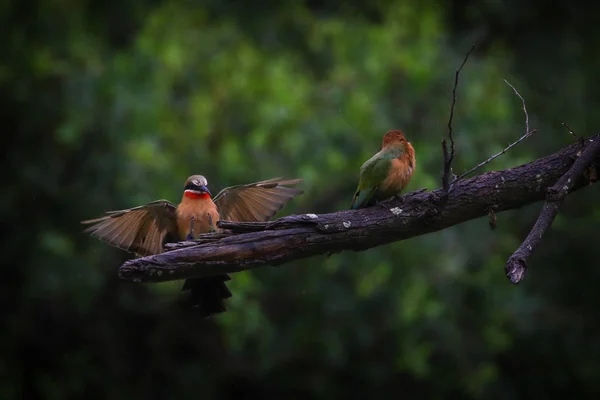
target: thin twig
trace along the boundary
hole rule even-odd
[[[526,104],[524,99],[513,85],[509,83],[506,79],[503,80],[511,87],[517,96],[521,99],[522,103],[522,107],[525,115],[525,125],[526,127],[525,134],[515,142],[512,143],[500,152],[481,162],[474,167],[460,175],[451,182],[451,185],[469,175],[475,171],[489,163],[495,159],[499,157],[514,147],[537,131],[537,129],[530,130],[529,125],[529,116],[527,111]]]
[[[492,156],[486,160],[478,164],[474,167],[459,176],[451,182],[453,184],[469,175],[478,169],[484,166],[505,153],[531,135],[537,131],[537,129],[534,129],[527,134],[518,139],[516,142],[512,143],[500,152]]]
[[[530,133],[529,124],[529,116],[527,110],[525,101],[516,88],[505,79],[504,78],[505,83],[512,88],[515,93],[521,100],[523,109],[525,116],[525,123],[526,127],[525,131],[525,135],[527,135]]]
[[[512,283],[519,283],[522,279],[527,267],[527,261],[535,249],[540,243],[543,236],[550,227],[554,220],[564,199],[572,190],[583,173],[591,164],[600,152],[600,140],[588,140],[588,146],[583,152],[579,152],[580,155],[568,171],[562,175],[560,179],[551,187],[547,189],[547,200],[535,224],[526,238],[520,246],[508,260],[505,266],[505,271],[507,276]]]
[[[448,151],[447,143],[445,139],[442,140],[442,145],[444,160],[444,170],[442,178],[442,184],[445,194],[447,194],[449,189],[450,181],[451,165],[453,160],[455,149],[455,145],[453,137],[452,123],[453,119],[455,106],[457,97],[456,92],[458,85],[460,72],[466,63],[470,55],[475,47],[474,43],[467,53],[462,63],[455,73],[455,79],[452,94],[452,100],[449,119],[448,122],[448,137],[450,141],[450,151]]]
[[[562,125],[567,129],[569,133],[579,141],[582,146],[584,145],[585,138],[584,140],[583,136],[576,135],[574,132],[569,125],[568,125],[564,122],[561,121],[561,125]]]

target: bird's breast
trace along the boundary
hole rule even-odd
[[[411,178],[414,171],[414,167],[408,161],[401,158],[394,158],[391,163],[387,178],[382,183],[379,189],[386,197],[390,197],[407,186]]]
[[[210,199],[191,199],[183,197],[184,198],[177,208],[177,223],[180,240],[184,240],[190,231],[191,225],[191,218],[194,217],[194,235],[211,232],[213,228],[216,229],[216,225],[219,220],[219,215],[218,210],[214,202]]]

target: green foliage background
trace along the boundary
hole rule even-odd
[[[440,141],[446,133],[454,72],[473,41],[479,45],[461,75],[454,125],[457,148],[455,171],[463,171],[520,137],[525,130],[521,102],[503,80],[514,84],[525,98],[537,134],[488,167],[495,170],[515,166],[557,150],[573,141],[559,121],[567,121],[578,134],[591,135],[600,124],[597,75],[600,34],[589,28],[594,11],[582,12],[575,3],[546,10],[541,0],[522,7],[516,2],[381,1],[350,4],[284,1],[260,4],[138,0],[127,3],[52,1],[3,3],[0,24],[6,42],[0,63],[1,102],[4,113],[4,187],[0,202],[5,231],[0,299],[0,398],[226,398],[253,395],[321,398],[351,396],[458,398],[591,397],[599,392],[599,375],[597,260],[598,191],[594,186],[571,196],[532,261],[524,283],[512,287],[504,277],[503,264],[534,223],[540,204],[498,215],[498,228],[492,232],[483,218],[444,231],[358,253],[348,252],[233,275],[228,313],[203,321],[176,305],[181,282],[143,286],[120,281],[115,272],[129,255],[82,234],[79,221],[163,197],[178,202],[184,179],[194,173],[206,174],[213,189],[279,176],[304,178],[304,193],[280,214],[348,209],[361,163],[378,150],[384,131],[401,127],[417,151],[417,171],[408,190],[439,187],[442,164]]]

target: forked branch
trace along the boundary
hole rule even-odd
[[[521,245],[508,260],[505,266],[506,275],[512,283],[519,283],[522,279],[526,271],[528,259],[539,244],[543,236],[550,227],[555,218],[564,199],[572,190],[574,186],[586,169],[591,167],[595,170],[595,166],[590,166],[600,153],[600,140],[597,136],[588,140],[584,150],[578,152],[574,155],[578,157],[572,166],[554,185],[547,189],[547,200],[534,226],[526,238]],[[587,179],[590,183],[596,180],[596,173],[589,175]]]

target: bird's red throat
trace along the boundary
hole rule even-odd
[[[204,192],[199,192],[191,190],[185,190],[184,192],[184,196],[191,199],[209,199],[210,197],[210,195],[208,193]]]

